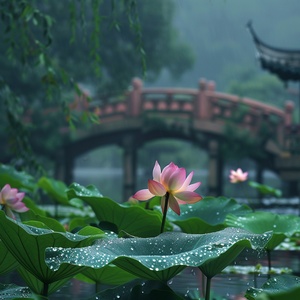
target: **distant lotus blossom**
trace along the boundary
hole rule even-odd
[[[231,184],[232,183],[236,183],[246,181],[248,178],[248,172],[243,172],[241,168],[239,168],[235,171],[236,170],[231,170],[230,176],[229,176]]]
[[[8,216],[14,219],[15,219],[15,217],[12,211],[16,211],[16,212],[20,213],[28,211],[28,209],[22,201],[25,195],[26,194],[22,192],[18,192],[18,189],[14,188],[11,188],[9,184],[6,184],[2,189],[0,192],[0,205],[2,205],[2,210],[4,210]]]
[[[139,191],[135,193],[132,197],[140,201],[145,201],[157,196],[161,197],[161,206],[163,214],[165,213],[166,196],[168,200],[168,204],[167,208],[169,207],[176,213],[180,216],[180,209],[179,204],[191,204],[199,201],[203,198],[198,194],[193,192],[200,186],[201,182],[197,182],[193,184],[190,184],[193,176],[193,171],[186,177],[186,171],[184,168],[180,168],[172,162],[168,165],[161,171],[161,168],[158,162],[156,161],[153,171],[153,180],[149,179],[148,182],[148,189],[144,189]]]

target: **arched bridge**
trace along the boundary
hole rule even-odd
[[[99,103],[93,101],[88,107],[99,115],[101,122],[88,130],[79,133],[77,139],[64,147],[64,180],[68,182],[72,181],[72,171],[76,157],[95,148],[110,144],[116,144],[122,147],[124,151],[123,161],[124,165],[123,195],[125,201],[135,191],[137,150],[145,143],[155,139],[171,137],[188,140],[207,150],[209,155],[209,176],[208,181],[210,195],[222,194],[222,174],[224,158],[222,152],[224,144],[230,151],[230,143],[240,143],[242,148],[247,140],[251,140],[253,151],[248,154],[265,166],[278,172],[276,160],[285,156],[290,153],[291,141],[289,130],[292,126],[293,103],[289,102],[281,109],[251,99],[223,93],[216,91],[214,82],[203,79],[199,80],[199,89],[171,88],[144,88],[141,79],[135,78],[132,82],[132,88],[120,99],[113,98]],[[88,105],[85,100],[81,98],[80,105]],[[262,158],[261,153],[266,154]]]

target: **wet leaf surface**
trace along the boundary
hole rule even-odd
[[[46,262],[52,270],[57,270],[64,263],[80,266],[86,266],[94,268],[101,268],[112,263],[129,272],[141,278],[164,281],[169,280],[188,266],[199,267],[204,271],[207,276],[213,276],[219,273],[245,248],[262,249],[271,237],[271,233],[257,234],[250,233],[241,229],[233,228],[227,228],[222,231],[205,234],[189,234],[177,232],[167,232],[151,238],[116,238],[99,240],[96,244],[89,247],[73,249],[69,248],[46,248]]]

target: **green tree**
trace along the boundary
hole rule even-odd
[[[231,81],[228,87],[228,93],[235,94],[241,97],[245,97],[252,98],[256,100],[264,102],[282,108],[285,102],[290,96],[285,88],[283,83],[273,75],[265,73],[258,75],[254,72],[256,71],[248,67],[248,69],[238,71],[237,79]]]
[[[7,162],[14,158],[21,157],[20,164],[34,166],[36,156],[52,158],[63,142],[70,138],[70,135],[60,135],[60,129],[74,121],[76,116],[70,110],[70,103],[74,101],[74,89],[80,94],[78,83],[87,84],[97,94],[115,94],[126,89],[132,77],[146,75],[148,80],[155,79],[162,69],[169,69],[174,77],[178,77],[192,65],[193,57],[189,48],[179,40],[172,26],[174,8],[172,0],[156,0],[146,1],[126,0],[120,1],[80,0],[53,1],[21,0],[0,0],[0,27],[1,33],[0,44],[2,51],[0,58],[1,75],[0,80],[0,109],[5,112],[0,131],[0,136],[3,142],[1,146],[1,162]],[[93,115],[83,111],[79,119],[93,119]],[[173,60],[180,55],[181,61]]]

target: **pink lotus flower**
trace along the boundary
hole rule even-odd
[[[15,217],[12,211],[15,211],[19,213],[28,211],[28,209],[22,201],[25,195],[26,194],[22,192],[18,192],[18,189],[14,188],[11,188],[9,184],[6,184],[2,189],[0,192],[0,204],[2,205],[2,209],[5,211],[8,216],[14,219],[15,219]]]
[[[231,171],[229,178],[230,178],[230,182],[232,183],[236,183],[246,181],[248,178],[248,172],[244,172],[240,169],[242,168],[238,168],[236,171],[232,170]]]
[[[186,171],[184,168],[180,168],[172,162],[168,165],[161,171],[161,168],[158,162],[156,161],[153,171],[153,180],[148,180],[148,189],[144,189],[139,191],[135,193],[132,197],[140,201],[145,201],[157,196],[161,197],[161,206],[163,214],[165,213],[166,196],[168,201],[167,203],[174,212],[180,215],[180,209],[179,204],[195,203],[201,200],[202,198],[200,195],[194,192],[200,185],[202,183],[198,182],[191,184],[190,183],[193,176],[193,171],[186,177]]]

